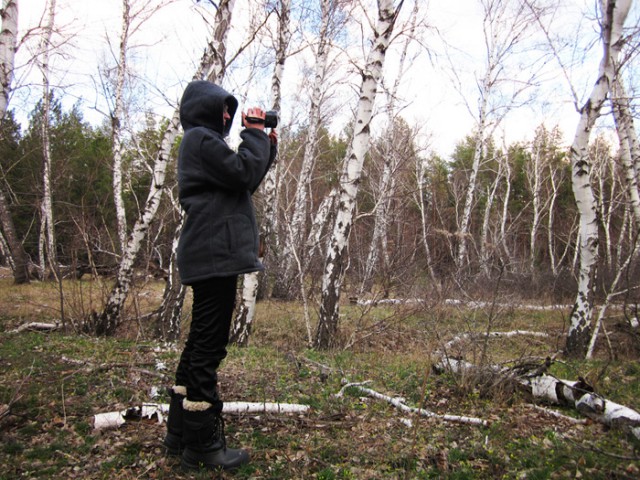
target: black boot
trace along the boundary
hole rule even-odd
[[[220,414],[207,402],[191,402],[185,400],[183,431],[183,440],[185,447],[182,454],[182,467],[188,469],[204,468],[214,470],[222,469],[227,470],[234,469],[249,462],[249,454],[244,450],[227,448],[224,431],[224,422]]]
[[[175,386],[170,389],[171,398],[167,422],[167,432],[165,437],[163,443],[167,450],[167,454],[172,455],[181,455],[184,448],[183,439],[183,401],[186,396],[186,387],[180,386]]]

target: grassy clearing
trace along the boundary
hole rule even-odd
[[[433,305],[417,307],[362,307],[343,305],[342,342],[351,348],[324,352],[309,350],[300,305],[260,302],[250,347],[231,349],[220,373],[222,394],[229,400],[295,402],[313,406],[308,415],[248,415],[227,417],[228,444],[249,448],[253,462],[234,474],[222,474],[219,478],[258,479],[346,479],[638,478],[640,474],[640,444],[626,434],[592,423],[577,425],[536,410],[521,393],[480,384],[473,379],[431,372],[435,353],[457,334],[530,329],[549,333],[548,337],[481,338],[452,345],[450,353],[480,364],[540,360],[561,348],[566,319],[562,311],[534,312],[502,308],[491,314],[485,309],[467,309]],[[26,321],[52,321],[56,314],[57,291],[51,285],[39,284],[23,287],[0,284],[0,404],[11,404],[11,414],[0,421],[0,478],[183,479],[211,478],[210,474],[181,472],[176,459],[165,457],[161,444],[165,427],[154,421],[129,422],[117,430],[93,431],[92,415],[150,401],[153,390],[161,391],[157,401],[168,402],[164,387],[169,387],[180,349],[146,339],[147,326],[132,321],[119,338],[94,338],[63,333],[7,332]],[[550,372],[570,380],[582,375],[605,396],[640,411],[640,368],[638,341],[618,329],[614,320],[607,325],[615,352],[602,345],[597,359],[589,362],[554,362]],[[344,397],[336,398],[344,380],[368,383],[369,387],[386,395],[403,397],[407,404],[441,413],[482,417],[490,422],[486,428],[406,415],[386,403],[361,396],[356,389],[346,389]],[[142,309],[156,301],[161,285],[150,285],[136,308]],[[84,283],[82,291],[100,295],[103,288]],[[568,416],[578,416],[572,411],[555,408]]]

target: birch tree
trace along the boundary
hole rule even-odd
[[[304,253],[303,249],[307,232],[310,185],[316,160],[318,139],[322,117],[322,110],[327,92],[329,67],[329,56],[332,44],[332,38],[340,31],[344,24],[346,16],[343,11],[349,2],[348,0],[320,1],[320,18],[314,54],[315,61],[313,79],[309,88],[311,92],[308,116],[307,135],[300,170],[297,176],[292,215],[286,232],[283,253],[281,257],[282,265],[281,272],[277,277],[273,296],[286,298],[291,295],[290,288],[297,283],[290,280],[296,277],[296,257],[303,265],[304,261]],[[304,281],[301,277],[299,281]]]
[[[588,153],[588,145],[591,130],[595,123],[614,79],[614,67],[624,43],[623,27],[631,6],[631,0],[608,0],[600,3],[601,15],[601,28],[600,37],[603,47],[603,54],[594,86],[588,99],[579,111],[580,116],[570,151],[572,171],[572,187],[580,217],[579,254],[579,266],[577,296],[572,311],[565,349],[567,354],[572,357],[582,357],[586,354],[591,332],[599,239],[598,231],[597,207],[591,183],[591,165]]]
[[[457,233],[459,243],[456,259],[456,264],[459,271],[468,264],[468,246],[473,208],[476,194],[477,178],[484,159],[486,143],[507,113],[512,109],[530,86],[535,73],[532,69],[523,69],[521,65],[514,66],[509,63],[519,52],[531,31],[531,20],[525,8],[507,0],[480,0],[483,11],[483,28],[485,55],[483,76],[476,80],[478,91],[478,100],[475,108],[468,102],[467,109],[475,119],[475,148],[464,199],[463,211]]]
[[[106,67],[102,73],[105,78],[105,87],[110,107],[110,117],[112,148],[112,179],[119,253],[124,252],[127,242],[127,214],[123,194],[125,179],[123,160],[126,148],[125,142],[127,117],[126,104],[126,90],[128,78],[131,74],[129,70],[129,58],[131,51],[136,46],[132,44],[133,36],[140,31],[144,24],[163,8],[176,0],[121,0],[121,17],[119,38],[111,52],[116,64],[114,69]]]
[[[113,164],[113,186],[119,248],[120,254],[126,249],[127,226],[126,213],[123,196],[122,175],[122,165],[124,149],[123,133],[124,113],[123,91],[124,91],[125,76],[127,69],[127,57],[131,23],[132,19],[131,12],[131,6],[129,0],[122,0],[122,17],[118,56],[116,80],[113,110],[111,114],[111,129]]]
[[[338,327],[339,302],[344,274],[346,248],[354,218],[355,205],[365,156],[369,146],[371,122],[377,90],[382,74],[387,51],[397,17],[403,4],[402,0],[394,7],[393,0],[377,0],[377,21],[373,28],[373,41],[364,68],[361,72],[362,80],[355,118],[353,135],[347,154],[344,159],[340,182],[340,190],[337,201],[338,208],[325,260],[319,318],[315,344],[316,348],[328,348],[333,344]]]
[[[503,166],[506,162],[498,159],[498,170],[493,181],[491,186],[486,185],[485,206],[480,237],[480,250],[481,268],[485,277],[490,278],[492,249],[490,245],[497,245],[497,242],[490,242],[489,238],[490,234],[491,212],[503,174]],[[496,156],[502,156],[499,152]]]
[[[50,102],[51,98],[50,77],[50,55],[53,47],[52,42],[56,8],[56,0],[49,0],[48,5],[47,23],[44,29],[40,45],[40,54],[41,60],[40,67],[43,84],[43,106],[41,128],[42,152],[42,165],[43,195],[41,204],[40,246],[39,250],[41,274],[42,278],[46,278],[46,271],[50,270],[52,275],[58,277],[56,246],[53,213],[51,179],[52,161],[50,139]]]
[[[602,233],[603,241],[600,250],[604,257],[604,265],[610,269],[613,267],[613,260],[612,256],[613,248],[611,232],[612,223],[616,212],[616,205],[620,204],[618,197],[618,182],[614,159],[611,151],[612,147],[609,141],[602,136],[597,136],[590,146],[590,156],[592,163],[592,184],[595,186],[594,193],[598,210],[598,214],[599,220],[602,226]]]
[[[560,133],[557,128],[549,130],[543,125],[537,127],[530,153],[527,159],[525,170],[528,188],[531,196],[532,210],[531,230],[529,236],[529,265],[530,271],[533,275],[537,269],[538,257],[538,240],[544,214],[549,207],[550,195],[545,195],[550,175],[552,171],[552,165],[560,139]]]
[[[397,114],[396,107],[400,83],[405,72],[405,65],[409,47],[414,38],[419,11],[419,2],[415,1],[410,17],[410,23],[400,55],[397,75],[391,89],[387,94],[386,111],[388,118],[388,127],[383,135],[381,158],[383,162],[382,172],[377,189],[378,197],[374,211],[374,223],[373,232],[369,246],[361,285],[360,292],[369,291],[372,286],[373,273],[378,265],[380,257],[388,266],[387,229],[390,222],[390,205],[396,189],[396,175],[402,159],[402,154],[398,151],[410,146],[404,142],[400,143],[394,141],[394,129],[396,125],[395,118]]]
[[[428,177],[429,159],[416,155],[414,169],[415,167],[416,189],[414,196],[414,201],[420,213],[421,241],[424,251],[427,264],[427,270],[432,281],[437,284],[437,278],[433,266],[432,248],[430,244],[428,233],[429,222],[427,209],[428,197],[433,201],[438,201],[436,195],[429,191],[429,181]]]
[[[12,87],[12,81],[14,77],[14,64],[17,45],[18,29],[18,0],[3,0],[0,12],[0,17],[2,20],[2,29],[0,33],[0,113],[3,119],[8,109],[9,100]]]
[[[14,62],[17,45],[18,27],[18,0],[4,0],[0,12],[2,23],[0,34],[0,119],[4,120],[8,107],[14,73]],[[4,185],[0,182],[0,222],[11,258],[10,264],[12,265],[14,280],[16,284],[29,283],[30,277],[28,267],[29,263],[27,255],[17,235],[4,189]]]
[[[121,260],[113,287],[102,312],[93,319],[95,331],[98,335],[106,335],[113,334],[122,320],[121,316],[131,286],[134,261],[148,232],[149,227],[157,212],[165,185],[166,170],[171,158],[172,148],[180,131],[179,106],[174,111],[161,142],[161,147],[154,163],[150,188],[144,207],[134,226]],[[193,79],[208,79],[212,81],[219,81],[224,76],[225,66],[224,60],[225,50],[224,42],[230,23],[235,0],[221,0],[216,11],[213,33],[214,40],[208,43]]]
[[[620,73],[617,74],[611,87],[611,95],[613,106],[613,111],[619,143],[619,154],[625,179],[627,196],[635,222],[636,228],[640,229],[640,146],[634,120],[630,106],[630,101]]]
[[[278,34],[275,49],[275,61],[271,84],[272,104],[272,110],[280,111],[282,98],[282,80],[291,37],[290,22],[291,0],[280,0],[278,20]],[[247,345],[255,315],[255,310],[259,287],[259,271],[243,275],[243,282],[242,295],[238,311],[231,329],[230,338],[232,342],[242,346]],[[265,207],[262,221],[260,227],[260,236],[262,244],[260,258],[262,262],[267,252],[266,243],[270,241],[277,225],[277,192],[278,164],[276,158],[276,162],[267,173],[263,182],[264,202]]]

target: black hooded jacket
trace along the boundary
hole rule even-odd
[[[178,267],[182,283],[188,285],[213,277],[228,276],[262,270],[263,266],[258,259],[259,238],[251,195],[259,186],[275,157],[276,151],[267,134],[259,129],[247,128],[240,132],[242,140],[236,152],[229,148],[224,138],[229,132],[238,104],[234,97],[219,86],[207,81],[194,81],[187,86],[181,100],[180,118],[184,133],[179,152],[178,165],[178,181],[180,202],[186,214],[186,219],[180,236],[177,254]],[[223,119],[223,110],[226,103],[231,118],[225,126]]]

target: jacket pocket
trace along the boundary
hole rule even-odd
[[[252,262],[255,255],[255,238],[254,225],[250,218],[245,215],[239,214],[226,217],[216,224],[212,233],[212,252],[218,266],[226,270],[231,269],[238,269],[245,268],[248,262]]]

